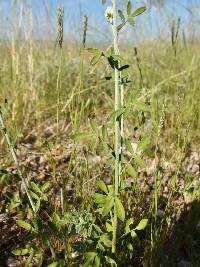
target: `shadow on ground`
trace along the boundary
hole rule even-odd
[[[154,254],[154,259],[152,264],[150,264],[150,267],[200,267],[200,201],[194,200],[187,209],[182,212],[179,220],[175,223],[170,236],[165,242],[161,248],[158,243],[156,251]]]

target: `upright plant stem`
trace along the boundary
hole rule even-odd
[[[121,135],[120,140],[120,154],[119,171],[119,187],[121,183],[122,162],[121,164],[122,151],[122,147],[124,138],[124,117],[123,113],[120,117],[120,131]],[[124,86],[122,82],[122,73],[120,70],[119,74],[120,78],[120,102],[121,108],[124,107]],[[119,65],[120,67],[120,63],[119,61]]]
[[[64,11],[63,7],[59,6],[57,10],[57,18],[58,34],[55,46],[56,48],[57,42],[58,42],[60,49],[60,54],[59,67],[57,75],[57,110],[57,135],[58,137],[59,125],[59,113],[60,99],[60,95],[61,77],[62,63],[62,59],[63,41],[63,31],[64,15]]]
[[[118,197],[120,179],[121,161],[121,124],[122,120],[121,116],[115,118],[114,129],[114,139],[115,159],[115,168],[114,183],[114,187],[115,197]],[[114,45],[114,49],[115,55],[119,55],[118,39],[117,20],[117,0],[113,0],[113,31]],[[119,81],[120,77],[120,73],[118,69],[116,67],[115,70],[115,111],[119,110],[121,106],[121,101],[120,88]],[[116,243],[117,225],[117,221],[116,206],[114,209],[113,230],[112,251],[112,253],[115,253],[116,249]]]
[[[56,86],[57,96],[57,114],[56,118],[57,124],[57,136],[58,138],[59,128],[59,117],[60,101],[60,96],[61,82],[61,78],[62,62],[62,48],[60,49],[60,53],[59,66],[57,76]]]

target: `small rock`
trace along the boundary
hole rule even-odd
[[[200,230],[200,221],[199,221],[196,226],[197,229]]]
[[[196,164],[192,166],[192,171],[191,169],[192,173],[197,174],[199,173],[199,165]]]
[[[71,257],[74,258],[78,257],[79,256],[78,252],[73,252],[72,254],[71,252]]]
[[[0,224],[2,221],[3,223],[6,218],[6,214],[4,213],[5,214],[0,214]]]
[[[160,209],[157,211],[157,217],[162,218],[164,214],[164,211]]]
[[[13,257],[9,257],[7,260],[7,266],[10,267],[20,267],[20,265],[19,261],[18,261],[14,258]]]
[[[39,162],[40,165],[43,165],[46,161],[44,156],[41,156]]]
[[[193,163],[194,161],[197,162],[200,160],[200,158],[197,152],[192,152],[190,156],[190,159]]]
[[[43,132],[43,137],[47,139],[53,135],[54,134],[53,129],[49,127],[50,128],[45,129],[44,134]]]
[[[133,142],[132,141],[131,145],[134,152],[134,154],[135,152],[137,156],[140,157],[142,153],[140,153],[142,152],[137,150],[138,144]],[[128,156],[130,159],[132,156],[132,155],[128,150],[127,152],[125,145],[122,149],[122,150],[126,156]]]
[[[169,162],[165,160],[163,160],[162,168],[163,167],[165,169],[167,169],[169,166]]]
[[[200,181],[199,180],[194,180],[192,183],[192,187],[193,185],[194,189],[198,189],[200,186]]]
[[[156,168],[156,163],[155,159],[153,160],[147,160],[146,169],[147,176],[151,176],[151,175],[155,174]]]
[[[31,134],[25,138],[24,143],[32,144],[36,142],[37,138],[37,136],[35,134]]]
[[[93,156],[91,157],[90,157],[88,161],[89,163],[90,168],[95,167],[93,166],[101,163],[101,157],[99,156]]]
[[[72,195],[74,191],[73,184],[72,182],[68,182],[66,186],[66,192],[67,196]]]

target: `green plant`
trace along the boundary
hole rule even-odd
[[[135,176],[136,172],[132,166],[123,155],[122,148],[123,143],[125,143],[127,148],[130,152],[138,164],[142,164],[142,160],[137,156],[128,140],[125,140],[123,126],[124,116],[128,115],[131,109],[131,106],[124,106],[124,87],[130,82],[127,78],[123,76],[123,71],[130,67],[126,64],[122,65],[122,58],[119,53],[118,36],[121,29],[128,23],[133,26],[135,17],[141,14],[145,11],[146,7],[140,7],[132,13],[132,8],[131,1],[128,1],[127,8],[126,7],[127,18],[126,19],[122,11],[118,9],[117,0],[112,1],[113,6],[106,9],[105,16],[112,27],[113,35],[113,44],[110,49],[103,51],[93,48],[87,49],[90,53],[94,54],[90,64],[96,65],[102,57],[106,58],[110,66],[114,72],[114,82],[115,86],[114,95],[114,110],[110,117],[113,121],[114,125],[113,129],[114,139],[114,145],[108,145],[108,140],[107,127],[105,124],[102,128],[102,134],[101,136],[95,123],[91,121],[92,133],[77,133],[73,135],[73,140],[92,138],[96,144],[98,140],[103,143],[103,147],[107,153],[109,153],[114,159],[114,168],[113,185],[107,185],[101,180],[99,183],[99,188],[103,191],[105,195],[99,193],[95,194],[95,202],[99,205],[98,212],[104,217],[108,217],[110,214],[110,218],[106,220],[106,224],[109,228],[108,234],[102,234],[107,237],[108,249],[111,245],[111,251],[114,256],[116,251],[118,220],[125,222],[125,210],[122,203],[121,196],[123,188],[122,174],[127,167],[131,175]],[[89,255],[85,266],[99,266],[100,262],[96,263],[98,255],[96,252]],[[121,20],[121,24],[118,24],[118,13]],[[111,264],[115,262],[113,258]],[[105,4],[106,0],[101,2]],[[121,165],[124,163],[125,168]],[[111,237],[112,243],[110,240]]]

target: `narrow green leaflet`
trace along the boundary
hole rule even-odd
[[[126,23],[124,22],[122,22],[119,26],[118,24],[117,30],[119,31],[124,27]]]
[[[95,121],[94,120],[90,120],[90,124],[92,129],[97,136],[98,136],[98,127]]]
[[[150,136],[144,136],[139,143],[137,147],[137,151],[144,151],[149,143],[150,143]]]
[[[131,17],[135,17],[138,16],[146,11],[146,7],[144,6],[141,7],[134,11],[131,15]]]
[[[122,22],[125,23],[126,20],[124,15],[122,11],[120,10],[118,10],[118,13],[120,17]]]
[[[61,220],[59,215],[57,214],[59,213],[54,212],[52,216],[52,220],[57,223],[61,221],[59,220]]]
[[[122,66],[117,70],[122,71],[129,68],[130,66],[127,64]]]
[[[148,220],[149,219],[142,219],[135,229],[133,230],[142,230],[147,226]]]
[[[96,193],[94,195],[94,202],[98,204],[104,204],[106,201],[106,196],[102,194]]]
[[[89,53],[98,54],[100,53],[99,49],[95,48],[87,48],[87,50]]]
[[[8,208],[10,211],[14,209],[20,205],[20,203],[11,203],[8,207]]]
[[[34,182],[31,182],[31,185],[35,192],[41,194],[42,196],[43,193],[40,189],[38,185]]]
[[[96,255],[95,259],[94,260],[93,267],[99,267],[100,265],[100,258]]]
[[[103,234],[100,238],[100,242],[101,242],[107,247],[112,247],[112,241],[109,239],[107,234]]]
[[[117,264],[114,259],[111,258],[107,256],[104,258],[106,258],[106,262],[112,265],[113,266],[117,267]]]
[[[35,211],[38,212],[40,208],[41,203],[40,199],[38,199],[35,206]]]
[[[138,166],[143,167],[145,166],[145,164],[144,160],[143,160],[135,154],[133,158],[134,158],[135,161]]]
[[[135,25],[135,21],[133,17],[129,17],[128,19],[128,23],[132,26],[134,26]]]
[[[103,182],[105,181],[100,180],[98,184],[99,188],[105,193],[108,194],[108,189],[105,183]]]
[[[33,260],[34,255],[34,251],[32,248],[32,252],[31,250],[29,257],[26,259],[25,263],[25,267],[31,266],[30,265]],[[38,264],[38,266],[39,266],[39,265]]]
[[[28,231],[30,231],[32,228],[32,226],[28,223],[25,221],[21,220],[17,220],[16,223],[21,227],[27,230]]]
[[[47,197],[42,191],[39,186],[39,185],[34,182],[31,182],[31,185],[33,189],[36,193],[40,194],[43,200],[46,201],[48,200]],[[35,196],[34,197],[35,199]]]
[[[131,15],[132,7],[131,1],[129,0],[127,6],[127,15],[130,16]]]
[[[93,223],[93,227],[98,233],[102,233],[102,231],[100,227],[98,225],[94,224]]]
[[[97,207],[96,212],[102,215],[103,209],[103,207],[99,208],[98,209]]]
[[[118,69],[119,65],[119,63],[118,59],[117,59],[112,55],[107,57],[108,62],[112,69]]]
[[[49,188],[51,183],[49,182],[51,181],[49,181],[45,182],[41,187],[41,190],[44,192],[45,191]]]
[[[134,178],[135,178],[139,175],[138,174],[134,167],[128,162],[127,161],[126,166],[127,170],[129,174],[130,175]]]
[[[134,224],[133,223],[133,218],[129,218],[126,222],[125,231],[125,233],[129,233],[131,230],[130,229],[130,225]]]
[[[121,201],[117,196],[115,199],[115,205],[117,216],[121,221],[124,221],[125,217],[125,211]]]
[[[94,252],[88,252],[86,255],[86,261],[83,266],[84,267],[91,267],[91,263],[93,266],[94,260],[97,254]]]
[[[40,232],[42,231],[44,227],[42,222],[41,218],[37,217],[34,221],[34,225],[37,231]]]
[[[7,192],[5,195],[6,199],[8,199],[10,201],[20,202],[20,199],[19,201],[18,196],[15,195],[10,193],[11,192]]]
[[[33,199],[34,199],[38,200],[39,198],[37,195],[37,194],[30,190],[29,193]]]
[[[127,111],[127,109],[128,108],[124,107],[122,108],[121,108],[111,113],[110,118],[113,119],[117,119]]]
[[[138,237],[135,231],[133,230],[132,229],[131,234],[132,239],[134,239]]]
[[[131,154],[135,161],[138,166],[143,167],[145,166],[145,162],[138,156],[136,154],[133,149],[131,142],[127,139],[125,139],[124,142],[127,149]],[[129,168],[130,170],[130,165]]]
[[[111,195],[115,194],[114,193],[114,186],[112,185],[107,185],[110,196]]]
[[[132,146],[131,142],[126,138],[124,141],[126,148],[131,154],[133,157],[135,154],[135,153]]]
[[[102,52],[100,52],[94,56],[91,60],[90,64],[93,66],[97,64],[99,61],[102,55],[103,55]]]
[[[105,125],[103,125],[102,130],[102,137],[104,142],[107,142],[108,138],[108,134],[107,129]]]
[[[128,243],[127,246],[128,249],[132,251],[133,249],[133,245],[130,243]]]
[[[109,196],[107,197],[106,198],[106,202],[105,202],[102,214],[104,216],[106,216],[110,211],[114,205],[114,197],[113,196]]]
[[[76,141],[79,140],[86,140],[91,139],[92,136],[93,138],[93,134],[89,133],[77,133],[73,135],[72,134],[72,139]]]
[[[105,252],[105,248],[104,247],[101,243],[102,242],[98,242],[97,247],[99,249],[104,252]]]
[[[97,148],[97,147],[99,140],[97,136],[95,136],[97,137],[92,139],[90,144],[89,145],[93,154],[94,154]]]
[[[150,112],[151,108],[150,110],[150,106],[142,102],[135,102],[134,101],[133,106],[135,106],[136,109],[144,112]]]
[[[29,253],[29,249],[16,249],[12,251],[12,255],[13,254],[17,256],[25,255]]]
[[[102,0],[102,4],[105,4],[106,2],[106,0]]]
[[[111,224],[107,222],[106,221],[106,226],[107,232],[112,232],[113,230],[113,228]]]

